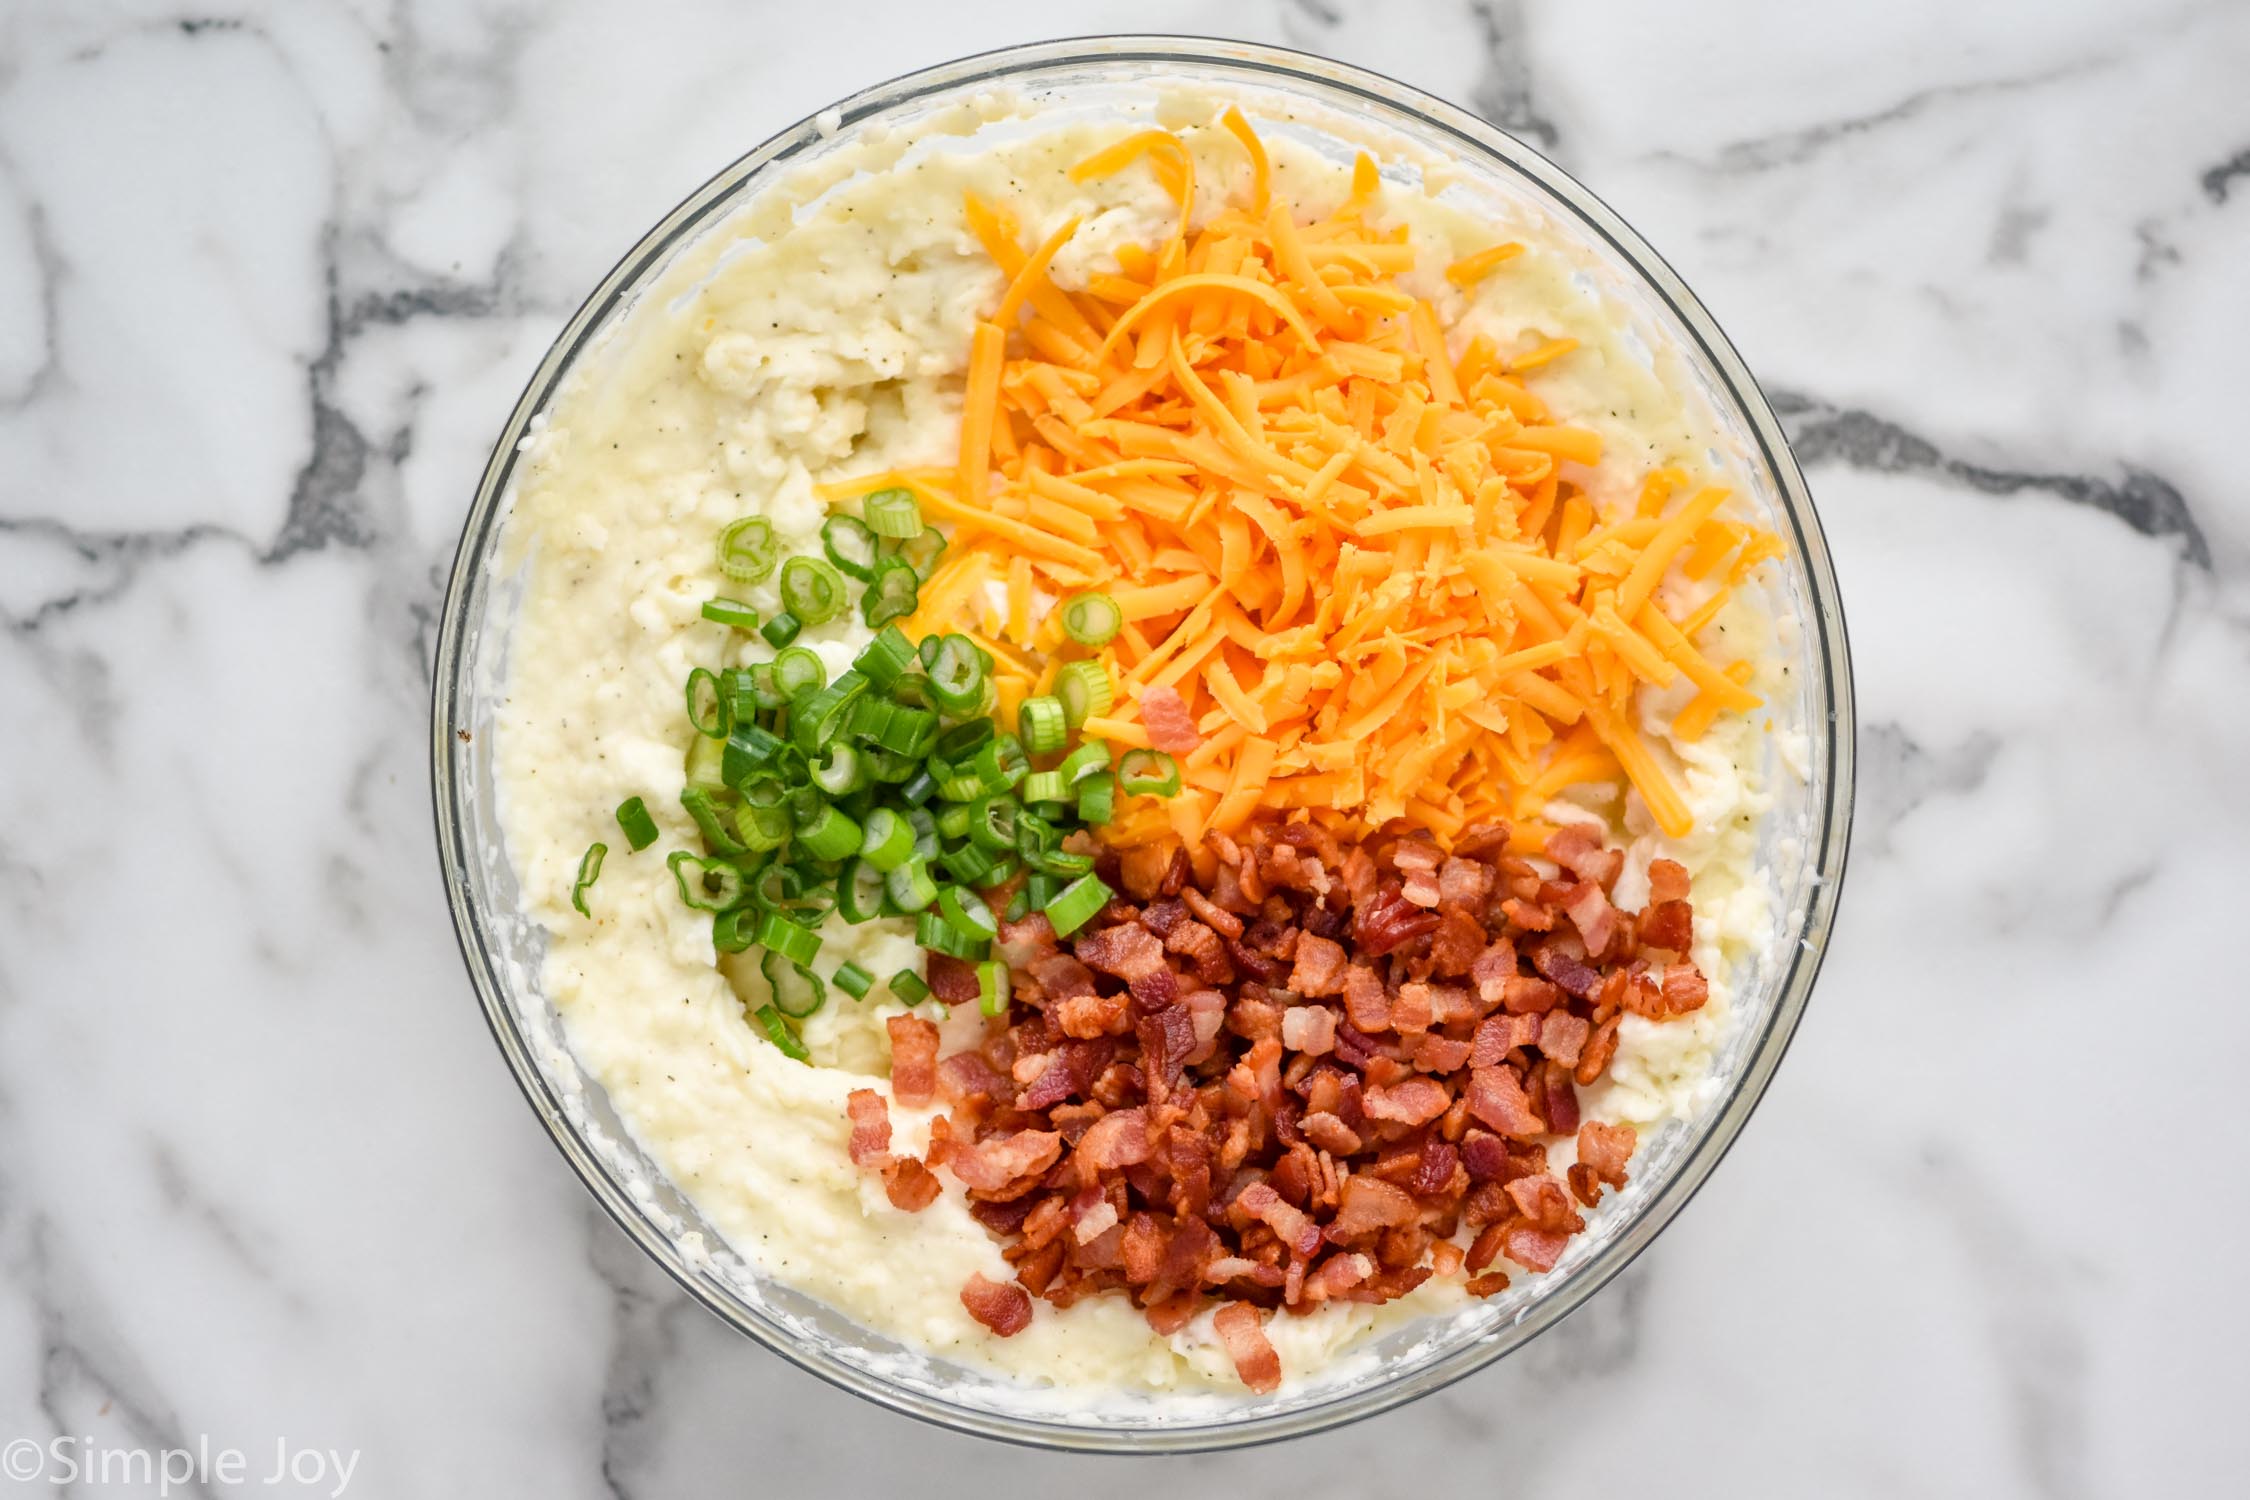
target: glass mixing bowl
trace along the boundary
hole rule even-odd
[[[1533,150],[1456,107],[1358,68],[1260,46],[1198,39],[1137,37],[1048,43],[977,56],[875,86],[793,126],[720,172],[641,238],[575,314],[537,370],[499,437],[466,522],[443,613],[435,670],[432,739],[436,827],[447,893],[471,980],[512,1073],[570,1165],[627,1235],[707,1308],[785,1359],[881,1405],[967,1432],[1066,1449],[1172,1451],[1231,1446],[1320,1430],[1412,1400],[1510,1353],[1567,1315],[1633,1259],[1689,1200],[1743,1126],[1779,1063],[1809,995],[1835,914],[1851,809],[1853,725],[1849,664],[1837,586],[1810,497],[1771,408],[1713,319],[1666,264],[1605,205]],[[1345,151],[1370,140],[1401,162],[1436,166],[1461,201],[1501,205],[1582,249],[1588,289],[1608,299],[1649,358],[1663,358],[1718,440],[1714,455],[1789,547],[1770,591],[1791,687],[1771,706],[1789,765],[1775,768],[1760,854],[1775,896],[1771,955],[1736,975],[1737,1010],[1706,1106],[1648,1136],[1629,1188],[1608,1200],[1555,1269],[1451,1317],[1409,1325],[1377,1340],[1336,1375],[1289,1384],[1271,1397],[1174,1397],[1103,1391],[1058,1406],[988,1374],[924,1357],[747,1268],[639,1149],[598,1084],[577,1062],[539,985],[544,933],[524,915],[496,813],[495,721],[525,576],[500,548],[520,443],[570,372],[682,249],[706,234],[750,233],[738,214],[786,171],[808,166],[867,129],[909,124],[985,91],[1009,90],[1057,108],[1149,112],[1158,87],[1174,81],[1235,96],[1256,121]]]

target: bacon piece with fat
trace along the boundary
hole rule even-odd
[[[1141,689],[1139,699],[1142,721],[1148,732],[1150,745],[1155,749],[1177,755],[1184,755],[1197,749],[1203,741],[1193,718],[1178,690],[1166,685],[1157,685]]]
[[[974,1319],[1000,1338],[1011,1337],[1030,1325],[1032,1317],[1031,1296],[1022,1286],[1011,1283],[992,1282],[980,1273],[973,1273],[961,1291],[961,1301]]]
[[[937,1057],[940,1039],[938,1028],[928,1020],[910,1015],[898,1015],[887,1018],[885,1025],[891,1042],[892,1063],[891,1082],[893,1094],[900,1104],[914,1108],[927,1106],[934,1099],[937,1085]]]
[[[891,1125],[886,1102],[876,1090],[858,1089],[848,1093],[846,1102],[851,1128],[848,1150],[851,1161],[861,1168],[878,1169],[890,1160]]]
[[[1277,1352],[1264,1331],[1262,1318],[1258,1309],[1249,1303],[1233,1302],[1221,1308],[1215,1316],[1214,1325],[1244,1385],[1254,1392],[1265,1395],[1279,1388],[1282,1375],[1282,1366]]]

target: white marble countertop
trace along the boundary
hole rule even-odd
[[[2250,1008],[2218,959],[2250,888],[2250,496],[2237,455],[2250,376],[2250,8],[2237,3],[1519,4],[1498,0],[791,5],[293,0],[16,0],[0,11],[0,1330],[0,1441],[66,1439],[66,1452],[241,1449],[244,1470],[191,1493],[259,1493],[278,1444],[356,1456],[354,1495],[617,1495],[1352,1494],[2174,1495],[2240,1493],[2250,1454],[2241,1405],[2250,1199],[2230,1183]],[[1729,1161],[1651,1253],[1555,1334],[1439,1397],[1335,1435],[1224,1458],[1128,1461],[1029,1456],[890,1418],[766,1356],[685,1301],[600,1216],[516,1096],[471,998],[439,894],[424,771],[427,679],[442,575],[489,441],[550,336],[611,260],[691,186],[769,132],[878,76],[1037,36],[1125,29],[1230,32],[1355,60],[1470,105],[1554,155],[1636,224],[1701,293],[1789,416],[1838,559],[1856,650],[1862,764],[1853,868],[1833,953],[1789,1062]]]

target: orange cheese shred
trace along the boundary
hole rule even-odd
[[[1099,653],[1116,700],[1083,731],[1126,748],[1148,746],[1141,695],[1161,686],[1178,692],[1203,739],[1182,764],[1183,791],[1167,802],[1128,797],[1104,836],[1121,845],[1237,830],[1260,809],[1291,811],[1353,836],[1406,816],[1446,841],[1482,818],[1509,818],[1518,853],[1539,850],[1548,801],[1575,786],[1628,784],[1661,829],[1682,836],[1694,821],[1674,756],[1640,729],[1639,693],[1686,680],[1696,691],[1668,727],[1682,741],[1760,705],[1749,663],[1712,661],[1700,635],[1744,576],[1783,547],[1769,531],[1718,515],[1729,494],[1667,466],[1592,492],[1587,474],[1606,463],[1601,434],[1557,420],[1532,386],[1576,341],[1549,337],[1510,357],[1480,335],[1455,358],[1436,305],[1398,285],[1417,260],[1407,227],[1380,223],[1381,174],[1364,154],[1354,165],[1351,196],[1326,217],[1304,223],[1276,195],[1271,158],[1237,108],[1195,143],[1160,128],[1127,134],[1071,169],[1086,184],[1145,161],[1181,213],[1166,243],[1119,247],[1116,270],[1068,293],[1047,275],[1076,219],[1027,248],[1007,207],[966,199],[968,228],[1000,271],[1005,291],[969,341],[957,468],[889,473],[955,532],[955,549],[924,587],[911,627],[972,630],[995,654],[1003,703],[1051,688],[1062,660],[1086,652],[1065,639],[1046,600],[1083,586],[1108,589],[1125,624]],[[1197,159],[1216,139],[1223,163],[1237,145],[1249,160],[1248,190],[1195,222]],[[1510,241],[1455,260],[1444,271],[1453,287],[1476,288],[1524,248]],[[1666,581],[1676,573],[1703,604],[1684,613]]]

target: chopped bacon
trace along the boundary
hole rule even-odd
[[[1291,990],[1307,998],[1340,995],[1344,990],[1344,977],[1348,971],[1348,957],[1340,943],[1308,933],[1301,933],[1296,942],[1293,968],[1288,985]]]
[[[1216,1315],[1214,1324],[1244,1385],[1255,1393],[1269,1393],[1279,1388],[1282,1372],[1279,1356],[1264,1331],[1261,1314],[1255,1306],[1245,1302],[1234,1302],[1222,1307]]]
[[[1618,914],[1601,885],[1591,880],[1582,880],[1572,887],[1569,898],[1563,903],[1563,909],[1578,929],[1588,954],[1597,957],[1607,952],[1619,926]]]
[[[1690,890],[1690,877],[1684,866],[1670,859],[1652,859],[1648,867],[1649,901],[1653,905],[1686,900]]]
[[[1058,1132],[1026,1130],[973,1143],[957,1139],[952,1143],[945,1164],[964,1186],[975,1192],[998,1194],[1052,1166],[1061,1154],[1062,1140]]]
[[[1306,1004],[1292,1007],[1282,1013],[1280,1040],[1285,1048],[1308,1056],[1323,1055],[1333,1050],[1338,1017],[1334,1011],[1324,1006]]]
[[[1127,923],[1099,930],[1077,940],[1076,952],[1079,959],[1096,970],[1129,981],[1164,969],[1163,947],[1160,939],[1136,923]]]
[[[1392,1121],[1409,1126],[1421,1125],[1442,1115],[1453,1099],[1440,1082],[1417,1074],[1387,1087],[1370,1087],[1366,1092],[1363,1106],[1369,1118]]]
[[[1362,1173],[1351,1178],[1342,1187],[1340,1210],[1331,1231],[1342,1240],[1353,1240],[1383,1228],[1413,1223],[1419,1213],[1410,1195],[1399,1187]]]
[[[1000,1240],[1019,1294],[1066,1306],[1090,1296],[1130,1294],[1158,1332],[1177,1331],[1215,1300],[1270,1348],[1260,1320],[1268,1310],[1302,1313],[1327,1300],[1376,1305],[1408,1294],[1428,1277],[1465,1275],[1475,1296],[1505,1288],[1500,1257],[1539,1271],[1553,1266],[1634,1150],[1630,1131],[1579,1119],[1578,1087],[1599,1081],[1614,1056],[1623,1013],[1662,1022],[1708,993],[1684,952],[1691,930],[1683,873],[1652,865],[1648,909],[1621,910],[1608,894],[1624,859],[1585,824],[1548,848],[1567,874],[1508,854],[1504,828],[1464,834],[1451,853],[1404,823],[1357,844],[1303,819],[1254,822],[1190,852],[1171,837],[1123,850],[1078,840],[1120,894],[1068,939],[1039,916],[1005,924],[999,946],[1017,978],[1014,1007],[970,1050],[936,1061],[938,1028],[915,1016],[891,1020],[893,1097],[909,1105],[944,1099],[924,1160],[894,1155],[865,1103],[854,1103],[855,1158],[879,1166],[893,1204],[919,1210],[941,1195],[937,1172],[952,1171],[975,1219]],[[933,954],[932,987],[946,998],[975,992],[970,966]],[[1577,1159],[1550,1171],[1545,1141],[1574,1134]]]
[[[1203,743],[1193,717],[1177,690],[1164,684],[1142,689],[1139,698],[1142,721],[1148,733],[1150,745],[1155,749],[1183,756],[1197,749]]]
[[[1503,1136],[1527,1137],[1543,1132],[1543,1123],[1534,1112],[1520,1081],[1511,1069],[1494,1066],[1473,1069],[1467,1095],[1470,1113]]]
[[[1301,1255],[1311,1256],[1321,1245],[1321,1231],[1311,1218],[1300,1209],[1283,1200],[1269,1183],[1257,1182],[1244,1189],[1234,1202],[1244,1213],[1266,1225],[1284,1244]]]
[[[1537,1042],[1543,1055],[1552,1062],[1574,1067],[1593,1028],[1588,1020],[1567,1011],[1554,1011],[1540,1021]]]
[[[1670,900],[1652,903],[1640,913],[1636,923],[1636,937],[1640,948],[1685,955],[1693,944],[1693,910],[1686,901]]]
[[[1548,840],[1545,851],[1551,859],[1583,880],[1592,881],[1606,888],[1615,882],[1624,862],[1624,851],[1607,847],[1601,830],[1591,823],[1570,823],[1559,828]]]
[[[1031,1323],[1032,1316],[1030,1294],[1021,1285],[994,1282],[977,1273],[973,1273],[961,1291],[961,1299],[971,1316],[997,1336],[1005,1338],[1020,1332]]]
[[[1353,965],[1345,973],[1343,986],[1346,1014],[1353,1027],[1363,1033],[1375,1033],[1390,1029],[1390,1003],[1381,980],[1373,970],[1361,965]]]
[[[926,980],[935,998],[950,1006],[978,1000],[979,988],[974,966],[964,961],[931,951],[926,956]]]
[[[1637,1133],[1631,1124],[1612,1125],[1588,1120],[1579,1128],[1577,1149],[1579,1162],[1587,1167],[1602,1181],[1616,1188],[1623,1188],[1627,1182],[1626,1167],[1637,1145]]]
[[[937,1083],[937,1054],[940,1040],[938,1028],[928,1020],[909,1015],[896,1015],[885,1020],[892,1051],[891,1083],[894,1096],[900,1104],[913,1108],[926,1107],[934,1099]]]
[[[846,1100],[851,1129],[848,1151],[853,1164],[863,1168],[878,1169],[889,1161],[891,1129],[887,1106],[881,1094],[871,1089],[852,1090]]]
[[[1097,1173],[1111,1172],[1147,1161],[1152,1153],[1146,1110],[1141,1107],[1112,1112],[1094,1122],[1078,1143],[1077,1159],[1083,1167]]]
[[[894,1207],[907,1212],[917,1212],[927,1207],[941,1194],[942,1186],[939,1180],[920,1159],[912,1156],[896,1157],[882,1167],[881,1173],[889,1200]]]

